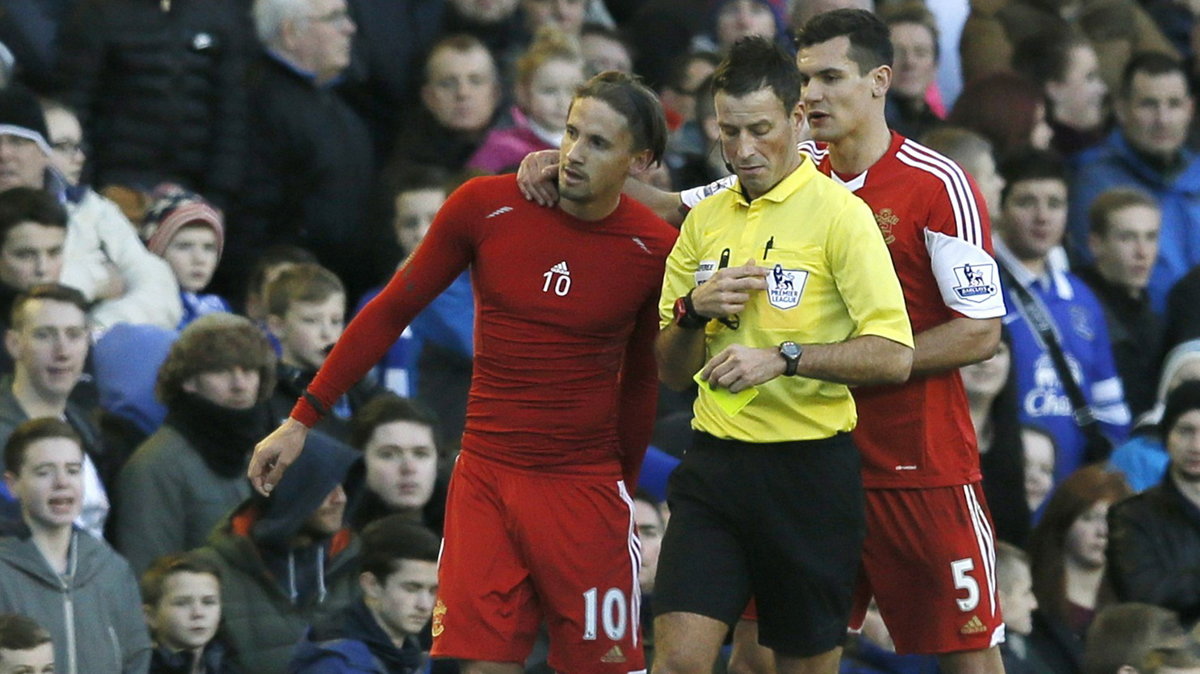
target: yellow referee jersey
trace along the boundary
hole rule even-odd
[[[706,327],[706,361],[732,343],[755,347],[775,347],[786,339],[802,344],[839,342],[862,335],[880,336],[911,347],[913,340],[902,293],[886,246],[869,207],[856,196],[817,171],[811,159],[805,158],[800,167],[760,198],[747,203],[737,183],[701,201],[688,215],[667,264],[659,310],[662,327],[673,321],[673,302],[724,266],[739,266],[751,259],[768,270],[766,291],[757,291],[737,320],[737,330],[714,320]],[[760,394],[734,417],[721,410],[702,386],[692,427],[721,438],[764,443],[825,438],[854,428],[857,416],[848,386],[809,378],[780,376],[758,387]]]

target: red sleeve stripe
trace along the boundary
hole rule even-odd
[[[927,172],[937,178],[944,184],[955,220],[956,236],[973,245],[983,247],[981,222],[978,205],[970,183],[964,171],[955,163],[944,156],[907,139],[897,153],[897,158],[907,165]]]

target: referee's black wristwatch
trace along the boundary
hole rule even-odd
[[[787,377],[796,375],[799,360],[803,352],[803,347],[792,341],[784,341],[779,346],[779,353],[785,362],[785,369],[784,373]]]
[[[674,322],[678,327],[688,330],[696,330],[704,328],[711,319],[705,317],[698,313],[692,301],[692,291],[689,291],[687,294],[676,299],[673,309]]]

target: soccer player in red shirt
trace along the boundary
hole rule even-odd
[[[873,594],[899,653],[938,654],[942,669],[949,672],[1003,672],[997,645],[1003,638],[1003,624],[997,600],[992,526],[982,492],[977,446],[958,367],[992,357],[999,343],[1000,319],[1005,313],[996,264],[991,255],[991,237],[986,205],[973,180],[953,161],[887,129],[883,106],[891,79],[892,50],[887,27],[871,13],[860,10],[837,10],[812,17],[798,33],[797,63],[805,83],[802,93],[813,140],[801,147],[818,161],[818,168],[851,189],[871,207],[890,251],[902,286],[916,342],[912,376],[905,385],[858,388],[854,394],[861,415],[854,436],[862,451],[868,527],[855,618],[858,628]]]
[[[872,14],[861,10],[837,10],[816,15],[799,32],[797,62],[805,82],[801,96],[813,140],[801,145],[823,171],[859,195],[873,210],[903,288],[916,342],[911,379],[901,386],[860,387],[853,392],[860,415],[854,438],[862,453],[867,503],[867,532],[853,627],[859,627],[873,595],[899,653],[937,654],[942,670],[952,673],[992,674],[1004,671],[996,645],[1003,639],[1003,623],[996,596],[993,530],[983,495],[976,440],[958,367],[990,358],[998,347],[1003,306],[986,207],[975,183],[955,162],[888,129],[883,109],[891,79],[892,50],[887,27]],[[678,221],[694,203],[730,184],[724,180],[677,195],[630,183],[626,190],[667,218]],[[737,627],[730,669],[770,672],[770,653],[757,646],[757,624],[745,619]],[[551,186],[537,180],[547,158],[543,154],[522,164],[522,191],[530,198],[546,203]]]
[[[512,175],[475,179],[456,191],[440,210],[424,241],[383,291],[351,323],[288,420],[257,446],[248,473],[257,490],[267,494],[301,450],[306,431],[385,352],[412,318],[463,270],[470,266],[477,304],[474,372],[462,445],[449,488],[444,546],[439,565],[439,598],[433,613],[434,655],[462,659],[466,673],[520,673],[542,622],[550,632],[549,664],[558,671],[627,673],[645,669],[640,633],[639,553],[631,494],[652,427],[657,390],[652,342],[658,331],[657,303],[665,260],[678,233],[641,204],[620,194],[625,178],[659,160],[665,145],[665,120],[654,93],[625,74],[601,73],[576,91],[560,151],[558,208],[542,209],[523,200]]]

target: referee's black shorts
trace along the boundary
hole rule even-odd
[[[865,532],[864,503],[858,450],[847,432],[823,440],[776,443],[752,443],[724,440],[697,431],[693,446],[670,478],[668,495],[671,517],[662,546],[653,599],[654,614],[688,611],[734,625],[752,596],[756,598],[761,643],[788,657],[804,657],[820,654],[844,643]]]

